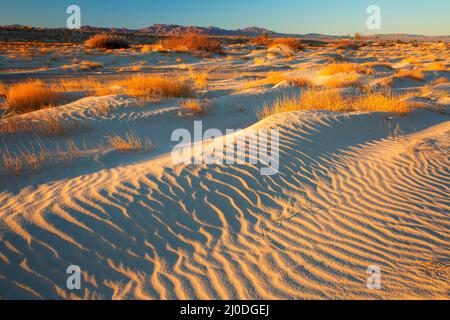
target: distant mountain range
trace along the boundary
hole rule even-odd
[[[256,37],[262,35],[266,35],[269,37],[292,37],[314,39],[338,39],[347,38],[350,36],[341,36],[325,35],[316,33],[300,34],[291,34],[281,33],[258,27],[250,27],[241,29],[231,30],[213,27],[186,26],[170,24],[154,24],[151,26],[139,29],[115,28],[108,28],[88,26],[82,26],[81,31],[90,33],[109,32],[119,33],[152,35],[167,36],[177,36],[188,33],[194,33],[212,36],[237,36]],[[364,37],[371,39],[378,38],[384,40],[394,40],[417,41],[443,41],[450,42],[450,35],[436,36],[428,36],[412,34],[378,34]],[[47,29],[45,28],[36,28],[17,25],[11,26],[4,26],[0,28],[20,28]]]
[[[216,27],[183,26],[179,25],[153,24],[153,25],[145,28],[132,30],[133,29],[119,28],[101,28],[89,26],[83,26],[82,30],[90,32],[107,32],[130,33],[136,33],[165,36],[177,36],[188,33],[193,33],[214,36],[239,36],[256,37],[262,35],[266,35],[270,37],[298,37],[298,34],[287,34],[275,32],[264,28],[254,27],[250,27],[242,29],[232,30],[224,29]]]

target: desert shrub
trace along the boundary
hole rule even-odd
[[[129,48],[129,43],[124,39],[116,35],[110,34],[97,34],[85,41],[86,48],[87,47],[93,49],[125,49]]]
[[[218,41],[206,36],[197,34],[193,34],[189,33],[179,37],[174,37],[166,39],[161,41],[161,45],[165,50],[184,51],[200,51],[219,54],[223,53],[224,51],[222,44]]]
[[[9,86],[9,87],[6,93],[7,103],[7,107],[12,111],[19,113],[23,113],[42,109],[60,103],[63,97],[62,93],[54,90],[49,86],[40,80],[32,80],[25,82]]]

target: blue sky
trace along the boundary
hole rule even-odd
[[[91,25],[95,26],[139,28],[158,23],[207,26],[215,26],[231,29],[252,26],[264,27],[275,31],[289,33],[308,33],[312,32],[337,35],[353,34],[357,32],[367,34],[374,33],[366,28],[366,8],[373,3],[381,8],[382,18],[382,29],[378,33],[410,33],[432,35],[450,35],[450,0],[315,0],[311,1],[301,0],[155,0],[52,0],[1,0],[0,9],[0,25],[17,24],[50,27],[64,27],[67,16],[66,7],[71,4],[80,5],[82,13],[82,25]]]

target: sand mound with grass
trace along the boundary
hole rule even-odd
[[[261,176],[257,165],[172,165],[169,154],[132,164],[103,169],[93,173],[31,186],[18,192],[4,190],[0,195],[1,228],[0,261],[0,290],[2,298],[105,298],[194,299],[361,298],[448,298],[450,224],[448,219],[450,162],[447,150],[450,146],[450,122],[440,115],[426,111],[416,111],[405,117],[393,118],[383,113],[362,113],[336,114],[328,112],[306,111],[278,114],[259,122],[236,135],[244,135],[246,130],[275,128],[280,130],[280,173],[273,176]],[[83,273],[82,292],[72,292],[66,289],[66,269],[69,264],[79,265]],[[369,290],[366,285],[367,268],[374,265],[382,268],[382,290]]]

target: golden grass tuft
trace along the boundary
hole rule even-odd
[[[193,81],[198,88],[203,89],[208,87],[209,77],[208,73],[204,72],[197,72],[191,71],[190,76]]]
[[[204,114],[209,106],[209,102],[207,101],[201,101],[197,99],[192,99],[181,102],[181,107],[192,112],[196,114]]]
[[[358,111],[372,111],[385,112],[400,113],[404,114],[410,111],[409,104],[406,100],[407,95],[396,95],[390,91],[388,92],[378,92],[357,96],[353,103],[353,108]]]
[[[122,152],[135,152],[145,150],[149,150],[153,147],[149,139],[142,144],[141,138],[134,132],[129,132],[123,137],[119,135],[115,135],[107,137],[108,145],[115,150]]]
[[[120,37],[116,35],[112,34],[98,34],[93,36],[87,40],[85,42],[86,47],[93,49],[126,49],[130,47],[127,41]]]
[[[0,133],[22,133],[26,132],[31,133],[35,133],[41,135],[64,136],[67,132],[67,127],[72,127],[74,126],[68,123],[65,125],[62,119],[56,117],[52,117],[44,118],[34,121],[35,120],[27,118],[23,118],[20,116],[14,116],[10,117],[4,118],[0,120]]]
[[[27,149],[23,148],[18,152],[10,152],[5,144],[3,147],[3,153],[2,162],[0,165],[0,172],[19,174],[26,169],[38,169],[46,165],[60,161],[66,161],[75,157],[79,157],[87,154],[86,150],[80,150],[76,144],[69,138],[64,146],[56,145],[56,151],[51,151],[47,149],[42,141],[38,139],[37,142],[37,147],[31,147]]]
[[[37,110],[49,107],[58,104],[62,99],[62,93],[54,90],[51,87],[40,80],[29,80],[29,81],[9,86],[6,93],[7,103],[7,107],[12,111],[19,113],[23,113]]]
[[[122,86],[125,88],[124,92],[131,96],[154,99],[165,98],[190,97],[193,95],[193,90],[191,82],[177,78],[158,75],[142,75],[140,74],[132,76],[125,80],[118,82],[118,85]]]
[[[357,95],[358,96],[349,95],[345,95],[338,90],[319,88],[309,88],[302,92],[300,96],[285,96],[278,100],[273,105],[265,105],[258,113],[259,118],[264,118],[274,114],[299,110],[326,110],[336,112],[365,111],[373,111],[399,113],[405,113],[409,112],[409,104],[406,100],[406,95],[396,95],[391,92],[379,92]]]

